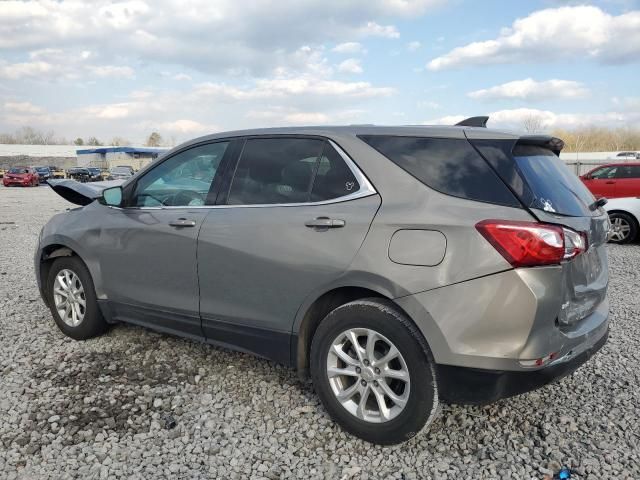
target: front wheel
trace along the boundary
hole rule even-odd
[[[413,323],[393,303],[380,299],[366,299],[348,303],[335,309],[321,322],[312,340],[310,363],[314,386],[323,404],[333,419],[347,431],[369,442],[380,444],[394,444],[402,442],[414,436],[429,425],[438,407],[438,398],[433,357],[424,339]]]
[[[60,330],[68,336],[77,340],[82,340],[98,336],[106,331],[108,325],[103,317],[98,305],[93,283],[89,271],[80,258],[76,257],[61,257],[54,260],[49,272],[47,284],[48,303],[55,321]]]
[[[609,218],[611,223],[611,231],[609,240],[611,243],[622,244],[628,243],[634,240],[637,234],[638,226],[634,218],[629,214],[622,212],[618,212],[609,214]]]

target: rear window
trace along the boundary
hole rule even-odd
[[[589,216],[593,213],[589,209],[589,205],[595,201],[594,197],[578,177],[551,151],[543,147],[530,145],[515,145],[512,154],[518,168],[531,190],[533,195],[528,207],[569,216]]]
[[[521,208],[521,205],[504,183],[487,163],[465,139],[370,135],[360,138],[424,184],[442,193],[467,199]]]
[[[10,169],[8,173],[13,174],[24,174],[29,173],[29,170],[27,168],[21,167],[14,167]]]

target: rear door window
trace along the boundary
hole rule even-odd
[[[337,151],[327,142],[324,146],[323,152],[318,162],[310,199],[313,202],[328,200],[345,196],[357,192],[360,186],[354,174]]]
[[[311,194],[312,182],[324,144],[324,140],[308,138],[252,138],[247,140],[238,163],[230,188],[227,203],[237,205],[282,204],[308,202]]]
[[[617,167],[615,178],[626,179],[635,179],[640,178],[640,166],[632,165],[623,165]]]
[[[589,209],[589,205],[595,201],[594,197],[578,177],[549,149],[533,145],[515,145],[512,154],[515,160],[517,167],[533,193],[533,198],[528,206],[549,212],[572,216],[588,216],[592,213]]]
[[[516,207],[522,206],[504,183],[466,139],[371,135],[359,137],[364,141],[424,184],[442,193],[466,199]]]

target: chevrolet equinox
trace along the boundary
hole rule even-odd
[[[79,207],[54,216],[42,229],[35,258],[38,285],[55,321],[64,334],[79,340],[100,335],[112,323],[125,322],[255,354],[296,368],[301,375],[309,373],[325,409],[344,429],[372,443],[393,444],[410,438],[430,424],[439,402],[486,403],[538,388],[575,370],[606,343],[608,332],[608,269],[606,247],[609,223],[602,206],[558,157],[564,142],[551,136],[517,135],[485,128],[486,117],[474,117],[455,126],[361,126],[285,128],[238,131],[201,137],[178,146],[126,181],[81,183],[70,180],[49,180],[52,189]]]

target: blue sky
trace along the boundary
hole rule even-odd
[[[638,0],[569,1],[425,0],[253,0],[242,5],[232,0],[196,0],[60,1],[0,2],[0,132],[10,132],[26,124],[70,138],[95,135],[107,142],[116,135],[140,144],[152,129],[177,142],[210,132],[259,126],[362,123],[395,124],[452,123],[468,115],[491,114],[490,126],[519,129],[526,118],[537,117],[546,129],[585,125],[640,126],[640,8]]]

